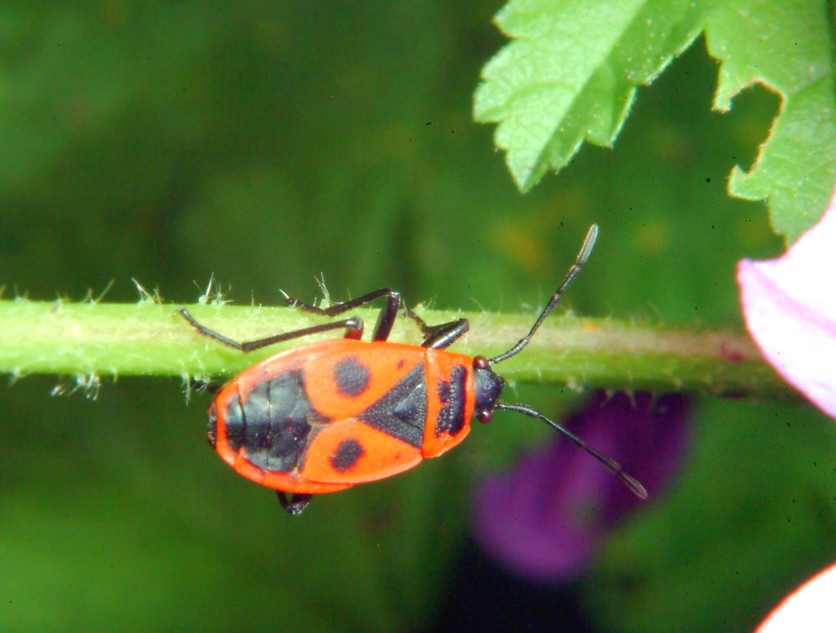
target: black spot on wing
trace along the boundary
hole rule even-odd
[[[455,365],[452,370],[448,380],[440,380],[438,386],[438,392],[442,405],[436,423],[434,431],[436,438],[446,433],[453,437],[463,429],[466,421],[465,416],[466,396],[465,383],[467,371],[463,365]]]
[[[345,396],[352,397],[356,397],[362,394],[367,388],[370,381],[371,373],[368,367],[362,363],[355,357],[350,356],[341,360],[334,366],[333,375],[334,381],[338,392]]]
[[[330,462],[334,470],[340,473],[344,473],[351,470],[356,464],[359,459],[364,455],[365,451],[359,441],[353,438],[349,438],[340,442],[334,454],[330,455]]]
[[[380,399],[358,416],[360,421],[418,448],[422,446],[427,407],[425,368],[424,363],[420,363],[395,385]]]

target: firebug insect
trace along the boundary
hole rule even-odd
[[[403,305],[399,293],[386,288],[322,309],[286,296],[286,304],[313,313],[334,317],[384,296],[385,300],[370,341],[361,341],[365,324],[356,316],[240,344],[198,323],[184,307],[179,313],[200,333],[244,353],[283,341],[344,328],[345,337],[310,343],[278,353],[247,368],[218,391],[209,410],[208,440],[224,460],[242,476],[277,491],[282,507],[293,515],[301,513],[314,495],[333,492],[391,476],[416,466],[424,458],[437,457],[460,443],[469,433],[472,417],[487,424],[496,410],[514,411],[544,421],[603,464],[641,498],[648,497],[644,487],[612,459],[601,454],[563,426],[527,405],[499,401],[505,382],[491,367],[522,352],[589,258],[597,236],[597,225],[590,228],[577,258],[526,336],[506,351],[490,359],[445,351],[470,329],[467,318],[431,326]],[[425,338],[420,346],[387,341],[399,311],[416,323]]]

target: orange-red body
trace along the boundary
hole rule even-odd
[[[210,409],[209,438],[220,456],[240,474],[262,485],[285,492],[311,494],[339,491],[354,485],[388,477],[416,466],[423,458],[439,456],[466,438],[476,406],[473,358],[447,351],[385,341],[367,342],[348,338],[326,340],[293,348],[263,360],[242,372],[219,391]]]

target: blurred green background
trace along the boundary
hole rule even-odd
[[[388,285],[403,290],[408,301],[449,308],[534,312],[564,272],[590,222],[600,223],[601,233],[593,260],[566,300],[576,311],[589,316],[648,317],[672,324],[741,325],[733,268],[738,258],[775,256],[782,246],[769,232],[764,206],[728,199],[724,182],[734,164],[749,166],[779,107],[778,98],[756,87],[739,97],[726,116],[709,112],[717,68],[700,40],[650,88],[642,90],[614,150],[585,146],[567,169],[520,197],[491,141],[492,128],[471,123],[471,103],[481,67],[504,42],[490,21],[500,2],[100,2],[43,5],[11,1],[0,6],[0,281],[7,296],[80,299],[113,283],[107,301],[136,301],[132,277],[175,304],[196,301],[213,273],[235,303],[278,303],[278,287],[311,301],[321,272],[336,299]],[[0,390],[0,631],[165,630],[444,630],[442,607],[470,589],[450,580],[467,537],[468,495],[481,471],[509,465],[524,447],[547,441],[549,430],[503,415],[452,454],[397,478],[318,500],[296,521],[281,513],[272,494],[232,473],[204,443],[206,396],[187,402],[179,379],[106,378],[97,399],[49,396],[57,377],[28,377]],[[607,545],[583,587],[585,605],[605,630],[748,630],[785,591],[828,560],[836,550],[833,423],[803,404],[704,401],[693,421],[693,449],[671,494],[654,500]],[[558,416],[580,398],[562,389],[519,386],[517,397]]]

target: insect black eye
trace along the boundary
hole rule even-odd
[[[493,410],[489,409],[484,409],[477,412],[476,415],[477,419],[482,423],[485,424],[489,423],[492,419],[493,415]]]
[[[477,356],[473,358],[473,368],[478,370],[479,369],[486,369],[490,367],[490,362],[483,356]]]

